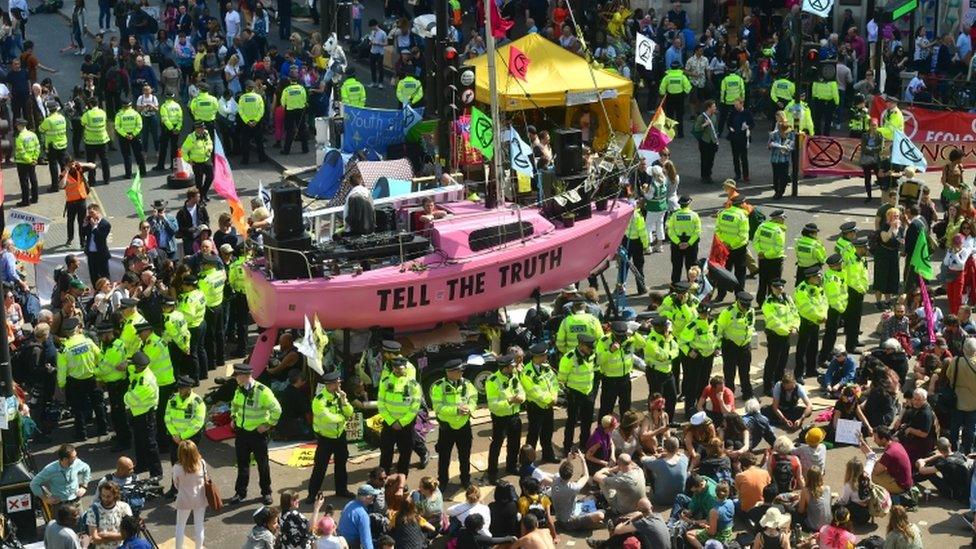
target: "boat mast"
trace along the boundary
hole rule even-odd
[[[499,207],[504,201],[503,168],[501,150],[501,142],[499,138],[499,130],[500,126],[499,117],[496,70],[496,46],[495,39],[492,33],[491,3],[496,0],[482,0],[484,8],[484,15],[486,35],[487,63],[489,82],[489,101],[492,124],[492,141],[494,149],[492,164],[494,179],[496,201],[495,208]],[[486,190],[489,183],[486,180]]]

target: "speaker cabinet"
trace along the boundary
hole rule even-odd
[[[299,237],[282,239],[265,236],[265,257],[275,279],[279,280],[302,279],[310,278],[314,272],[314,268],[310,264],[309,252],[312,248],[311,236],[304,235]],[[276,214],[275,219],[280,215]]]
[[[582,134],[579,129],[565,128],[559,128],[551,131],[551,138],[552,150],[555,157],[554,162],[555,173],[558,177],[576,175],[583,170],[582,145]]]
[[[274,213],[273,226],[274,238],[279,241],[284,241],[302,236],[304,228],[302,214],[302,196],[300,187],[290,183],[280,183],[269,187],[269,192],[271,196],[271,206]]]

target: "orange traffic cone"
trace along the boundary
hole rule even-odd
[[[178,149],[176,155],[176,159],[174,163],[175,175],[174,173],[175,178],[180,179],[188,179],[190,176],[187,170],[187,163],[183,160],[182,149]]]
[[[167,187],[173,189],[184,189],[193,185],[192,167],[183,159],[182,150],[177,148],[174,166],[174,173],[167,177]]]

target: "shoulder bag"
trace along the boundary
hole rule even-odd
[[[204,486],[207,503],[209,508],[215,512],[221,512],[223,505],[223,503],[217,487],[210,476],[209,476],[205,462],[201,461],[203,469],[204,481]]]

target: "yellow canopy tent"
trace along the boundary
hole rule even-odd
[[[589,112],[591,121],[595,122],[597,129],[597,143],[606,143],[606,125],[604,115],[598,101],[597,92],[603,99],[613,130],[630,134],[632,130],[630,113],[633,85],[631,81],[616,74],[601,69],[591,68],[586,60],[534,32],[496,49],[496,74],[499,109],[504,112],[554,107],[567,107],[565,124],[572,127],[583,112]],[[476,101],[486,104],[490,102],[487,53],[466,62],[476,68]],[[508,67],[511,46],[518,48],[529,60],[525,82],[510,75]]]

